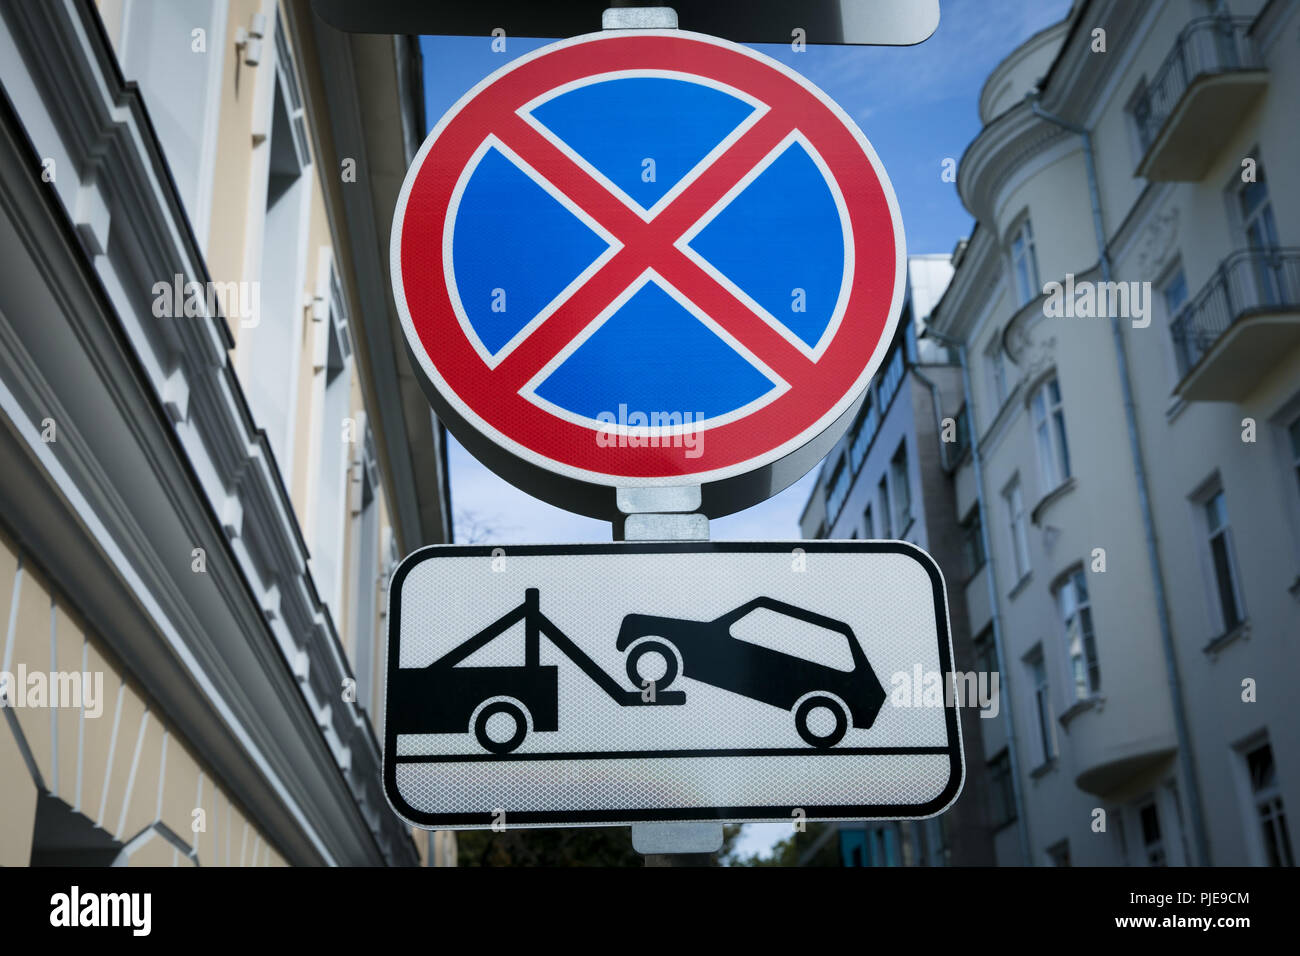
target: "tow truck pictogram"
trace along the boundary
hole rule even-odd
[[[761,596],[709,622],[636,614],[625,615],[616,640],[616,649],[627,652],[627,676],[642,689],[624,689],[540,610],[539,589],[527,588],[525,601],[426,667],[398,669],[392,676],[389,717],[397,734],[470,733],[491,753],[506,754],[520,747],[529,731],[550,732],[559,730],[558,666],[540,664],[540,638],[543,634],[611,698],[624,707],[685,705],[686,692],[666,689],[680,675],[792,712],[799,735],[812,747],[824,749],[835,746],[851,726],[869,729],[887,696],[848,624],[769,598]],[[759,608],[834,632],[846,639],[854,666],[843,671],[733,637],[730,627]],[[522,666],[461,666],[461,662],[521,621],[525,624],[525,658]],[[660,678],[645,678],[638,666],[648,653],[662,657],[665,670]],[[514,732],[504,740],[489,733],[489,721],[499,714],[511,718]],[[817,733],[811,716],[820,709],[829,712],[835,724],[825,733]]]

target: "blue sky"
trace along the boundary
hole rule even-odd
[[[805,75],[840,104],[864,131],[888,172],[899,201],[909,253],[947,253],[970,231],[972,220],[960,203],[954,184],[941,181],[943,159],[958,159],[980,128],[976,102],[985,79],[996,64],[1024,40],[1067,15],[1070,0],[941,0],[941,23],[933,37],[916,47],[809,47],[797,54],[787,44],[754,46]],[[458,516],[458,540],[463,540],[471,522],[480,541],[495,543],[609,541],[610,524],[568,514],[528,496],[486,470],[453,439],[450,445],[452,504]],[[427,119],[430,128],[469,88],[506,63],[551,41],[507,36],[505,52],[493,52],[489,37],[422,37]],[[711,522],[714,539],[778,539],[799,537],[798,519],[815,479],[816,469],[784,492],[742,513]],[[747,826],[740,849],[759,853],[789,833],[788,824]]]

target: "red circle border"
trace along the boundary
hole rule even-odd
[[[566,467],[612,478],[661,479],[734,469],[774,451],[814,427],[863,379],[863,372],[879,355],[890,322],[901,257],[892,204],[856,134],[830,106],[806,86],[752,54],[702,38],[651,34],[628,36],[595,35],[584,42],[569,42],[507,67],[440,123],[408,183],[405,208],[399,204],[401,277],[410,323],[426,356],[455,395],[491,428],[539,456]],[[492,372],[459,326],[443,276],[442,248],[446,214],[462,170],[502,117],[560,85],[594,75],[640,69],[680,71],[729,85],[771,106],[778,103],[800,117],[797,127],[826,162],[848,210],[854,249],[853,281],[841,323],[808,377],[750,415],[703,431],[698,457],[684,458],[681,448],[600,446],[596,430],[557,417],[515,391],[491,387]],[[406,281],[407,276],[432,276],[433,281]]]

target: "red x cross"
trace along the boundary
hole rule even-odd
[[[501,361],[494,374],[503,387],[518,390],[649,267],[686,296],[791,386],[802,380],[813,370],[813,362],[673,244],[795,129],[794,118],[778,107],[767,112],[649,222],[644,220],[534,128],[512,112],[496,130],[497,137],[582,210],[622,243],[622,248]]]

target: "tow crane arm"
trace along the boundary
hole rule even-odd
[[[639,690],[627,690],[601,669],[599,665],[539,610],[539,588],[527,588],[523,602],[448,654],[438,663],[449,667],[459,663],[522,620],[525,624],[525,667],[540,667],[540,634],[544,634],[554,646],[570,659],[598,686],[610,697],[623,706],[648,706],[658,704],[685,704],[684,691],[664,691],[656,693],[653,700],[645,700]]]

